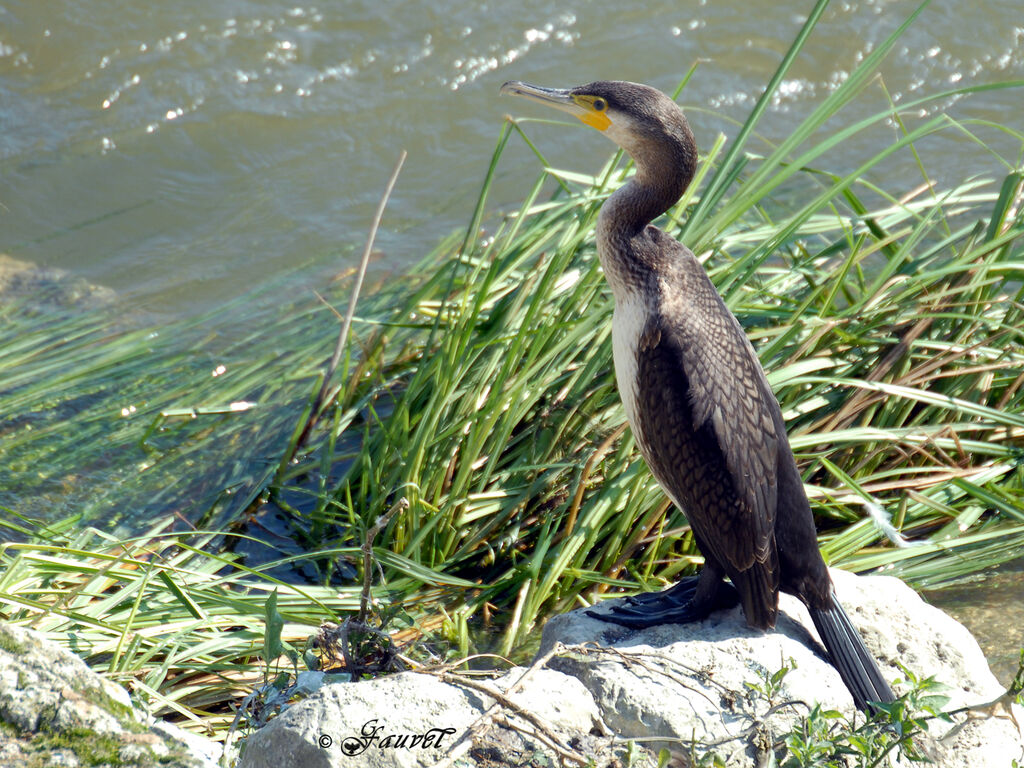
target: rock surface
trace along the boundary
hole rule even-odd
[[[716,613],[704,621],[686,626],[664,625],[636,631],[599,621],[580,611],[553,617],[544,628],[540,654],[557,643],[571,645],[589,641],[618,650],[619,654],[557,660],[552,666],[579,678],[590,691],[609,726],[621,736],[646,739],[655,746],[670,746],[650,739],[659,736],[706,744],[736,737],[755,724],[762,740],[790,729],[801,710],[788,708],[765,718],[769,701],[748,702],[745,683],[755,682],[791,663],[796,666],[784,676],[776,701],[798,700],[853,714],[853,701],[835,669],[827,662],[806,609],[793,596],[781,595],[778,627],[769,633],[747,628],[739,608]],[[832,570],[837,594],[889,682],[905,677],[896,665],[897,661],[920,678],[931,676],[948,688],[940,693],[951,698],[944,711],[997,698],[1004,690],[991,673],[978,644],[961,624],[929,605],[897,578],[879,576],[859,577],[843,571]],[[945,768],[1010,766],[1013,759],[1024,759],[1024,740],[1009,717],[973,719],[951,738],[923,745],[931,759]],[[730,766],[756,765],[758,746],[745,736],[723,744],[721,751]],[[930,733],[936,737],[947,734],[953,726],[936,722]],[[904,692],[907,686],[895,685],[896,693]],[[1024,722],[1024,714],[1017,708],[1018,722]]]
[[[442,760],[495,701],[479,689],[461,687],[428,674],[408,672],[362,682],[343,682],[326,685],[310,697],[294,705],[247,739],[238,768],[333,768],[392,767],[399,768],[430,765]],[[596,705],[579,680],[547,668],[531,671],[520,691],[507,695],[516,706],[533,714],[556,734],[571,734],[596,742],[590,731],[600,727]],[[491,727],[473,744],[465,744],[463,765],[530,765],[539,748],[538,740],[523,737],[520,729]],[[480,683],[504,694],[527,670],[516,667],[501,678]],[[522,721],[518,728],[532,730],[530,722]],[[594,753],[601,753],[603,745],[594,743]],[[501,719],[516,716],[506,709]]]
[[[172,725],[147,718],[133,709],[128,692],[96,674],[80,659],[31,630],[14,625],[0,624],[0,765],[10,768],[41,768],[45,766],[125,766],[177,768],[214,768],[219,746]]]
[[[37,306],[70,307],[91,307],[107,305],[112,302],[115,296],[114,292],[106,287],[94,285],[61,269],[41,267],[0,253],[0,296],[6,301],[21,298],[31,299],[30,304]]]
[[[654,766],[657,749],[668,746],[685,766],[691,748],[698,757],[712,748],[730,767],[752,765],[808,708],[797,702],[815,702],[858,719],[851,697],[821,649],[806,611],[796,600],[783,595],[778,627],[769,633],[748,629],[739,609],[716,613],[705,621],[686,626],[668,625],[637,631],[602,622],[579,611],[552,618],[544,629],[539,657],[556,648],[570,647],[525,677],[524,690],[485,728],[476,728],[462,741],[493,700],[478,689],[424,674],[406,673],[368,681],[329,684],[290,708],[248,738],[239,768],[398,766],[465,766],[554,765],[555,753],[536,728],[538,723],[558,737],[561,746],[594,759],[596,765]],[[1004,690],[993,677],[976,642],[959,623],[925,603],[899,580],[888,577],[860,577],[834,570],[837,593],[889,681],[905,677],[895,664],[902,663],[918,677],[933,676],[947,687],[945,710],[995,699]],[[998,768],[1024,758],[1024,739],[1011,719],[981,715],[951,733],[952,724],[938,722],[918,746],[941,768]],[[652,750],[626,759],[623,739],[636,738]],[[503,692],[524,672],[518,669],[485,684]],[[769,690],[772,673],[792,665],[769,695],[751,693],[750,684]],[[1015,707],[1018,722],[1024,722],[1024,713]],[[427,745],[425,735],[432,732],[438,735]]]

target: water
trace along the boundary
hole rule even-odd
[[[949,588],[924,592],[927,601],[951,615],[966,626],[978,641],[988,660],[992,672],[1003,685],[1009,686],[1017,672],[1020,661],[1020,651],[1024,646],[1024,560],[1019,559],[986,573],[984,579],[977,579]]]
[[[497,97],[498,86],[509,78],[565,86],[600,78],[634,79],[671,90],[697,59],[701,66],[682,97],[703,147],[746,114],[795,34],[811,3],[787,0],[755,14],[746,3],[595,1],[478,4],[474,2],[390,3],[366,0],[314,5],[257,0],[178,0],[144,5],[123,0],[50,0],[0,4],[0,253],[67,270],[116,291],[128,303],[170,317],[204,311],[264,281],[287,274],[297,296],[354,262],[390,167],[403,147],[410,153],[379,237],[376,271],[400,270],[426,253],[439,238],[467,222],[505,111],[538,116],[537,108]],[[963,3],[936,0],[897,47],[883,69],[884,85],[897,101],[959,85],[1020,78],[1024,72],[1024,21],[1017,0],[988,0],[963,19]],[[915,7],[902,0],[834,3],[763,125],[769,138],[778,139]],[[956,131],[921,146],[929,171],[946,183],[1002,172],[999,162]],[[548,158],[584,173],[598,168],[611,146],[585,129],[533,127]],[[1021,116],[1017,96],[995,93],[936,104],[961,120],[990,119],[1014,126]],[[527,149],[513,142],[493,202],[510,205],[521,197],[540,169]],[[834,157],[835,167],[848,167],[893,137],[889,133],[847,144]],[[1012,156],[1014,141],[980,126],[978,134]],[[884,171],[919,183],[908,158]],[[884,107],[885,92],[876,84],[864,104]]]

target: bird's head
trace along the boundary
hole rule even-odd
[[[671,99],[659,90],[645,85],[622,81],[598,81],[568,89],[547,88],[511,80],[501,87],[501,93],[524,97],[561,110],[575,116],[584,123],[598,130],[635,157],[651,144],[667,141],[693,145],[693,137],[681,108]]]

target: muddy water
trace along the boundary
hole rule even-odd
[[[292,274],[295,293],[305,292],[355,258],[389,169],[403,147],[410,153],[379,238],[378,270],[400,270],[426,253],[438,238],[467,222],[505,111],[538,114],[496,94],[507,78],[566,86],[595,79],[633,79],[671,90],[695,61],[701,65],[682,97],[703,147],[720,131],[730,134],[755,101],[812,5],[805,0],[784,0],[754,14],[747,2],[604,0],[480,4],[466,1],[305,3],[270,0],[175,0],[142,4],[125,0],[52,0],[0,4],[0,253],[71,272],[114,289],[137,305],[171,316],[203,311],[263,280]],[[894,50],[864,104],[874,107],[957,86],[1019,78],[1024,74],[1024,20],[1017,0],[989,0],[972,5],[968,25],[962,2],[935,0]],[[855,0],[833,3],[780,93],[764,127],[766,139],[781,138],[916,6],[904,0]],[[1003,172],[999,162],[956,130],[921,147],[928,172],[947,182]],[[583,129],[537,127],[547,157],[562,167],[589,172],[606,158],[611,146]],[[958,118],[1020,123],[1020,103],[1004,91],[934,104]],[[524,146],[512,142],[493,200],[498,205],[519,200],[540,169]],[[837,149],[833,165],[847,168],[892,136],[872,135]],[[909,157],[882,168],[897,192],[921,181]],[[978,125],[971,129],[998,148],[1014,147],[997,132]]]

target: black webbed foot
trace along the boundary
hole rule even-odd
[[[715,589],[698,591],[699,577],[693,576],[682,580],[670,588],[662,591],[644,593],[626,598],[606,611],[588,610],[584,612],[589,616],[605,621],[636,629],[671,623],[681,624],[702,620],[715,610],[733,607],[739,603],[739,595],[733,586],[719,581]]]

